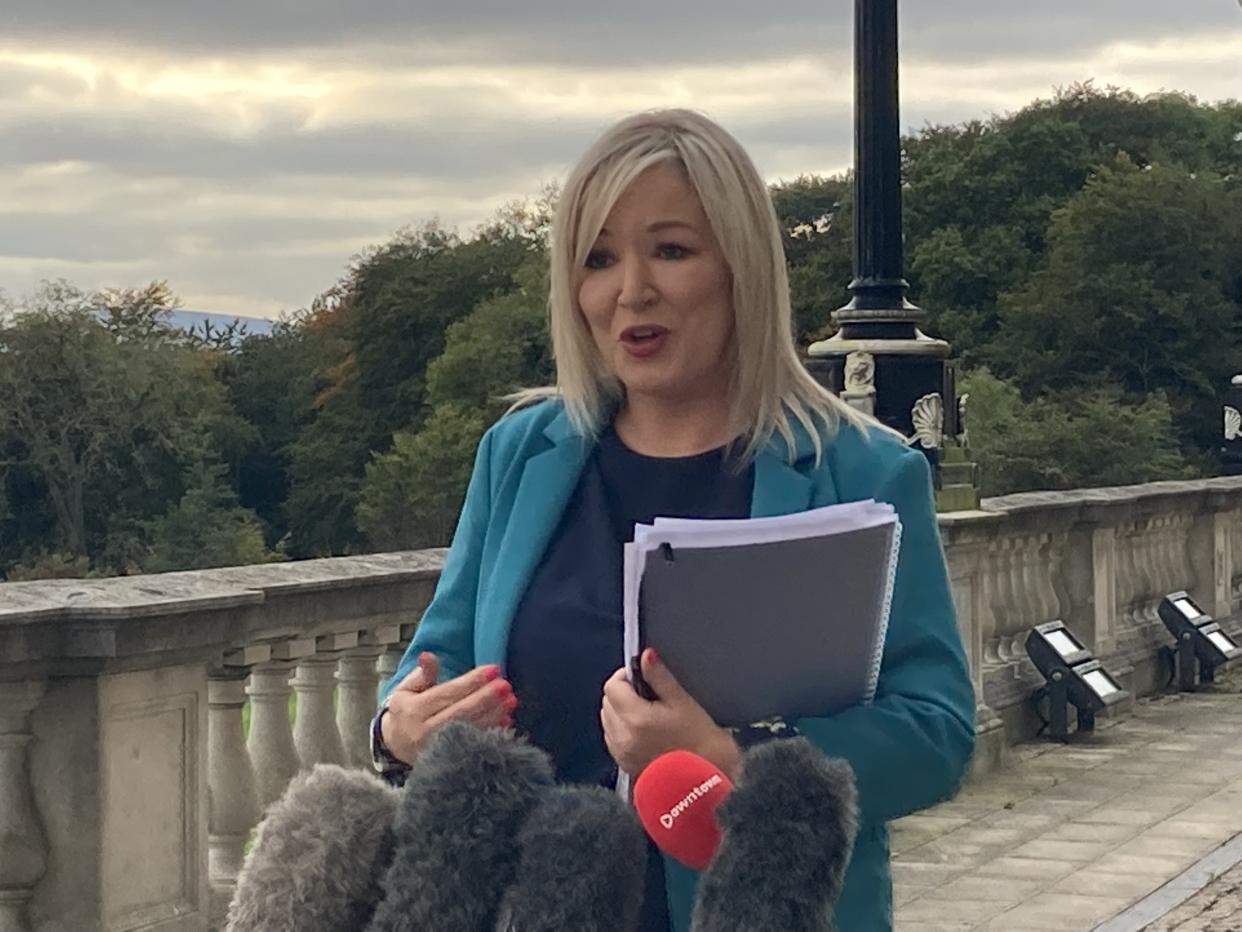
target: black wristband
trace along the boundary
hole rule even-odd
[[[370,744],[373,765],[376,771],[390,782],[403,783],[405,774],[410,769],[409,765],[394,756],[384,743],[382,735],[382,718],[388,711],[388,706],[386,700],[377,712],[371,723]],[[400,775],[400,782],[396,782],[392,777]]]
[[[794,725],[778,717],[753,723],[743,726],[734,727],[730,730],[735,741],[742,750],[770,740],[797,737],[799,733]]]

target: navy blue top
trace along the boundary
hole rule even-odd
[[[726,467],[723,448],[688,457],[656,458],[633,452],[610,430],[603,435],[586,464],[566,511],[517,609],[509,636],[507,675],[519,700],[514,727],[551,755],[560,782],[615,785],[616,767],[605,746],[599,716],[604,682],[621,666],[623,650],[622,588],[623,544],[632,539],[634,523],[650,523],[655,517],[734,518],[750,516],[754,467],[736,473]],[[669,928],[662,861],[652,845],[648,862],[647,894],[643,910],[642,932],[666,932]]]

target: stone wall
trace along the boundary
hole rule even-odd
[[[444,553],[425,551],[104,580],[0,584],[0,929],[63,932],[97,929],[205,930],[219,927],[251,828],[296,772],[321,761],[366,764],[367,729],[380,679],[391,672],[433,591]],[[1115,489],[1017,495],[985,501],[981,511],[942,515],[941,523],[958,612],[979,699],[977,771],[997,767],[1011,743],[1033,734],[1039,722],[1030,697],[1041,681],[1025,656],[1023,641],[1032,625],[1060,618],[1138,695],[1161,687],[1169,675],[1159,649],[1169,640],[1154,612],[1163,593],[1184,588],[1220,619],[1237,611],[1242,586],[1242,485],[1241,478],[1153,484]],[[243,731],[243,705],[250,703],[248,734]],[[290,695],[296,695],[296,716],[289,720]]]

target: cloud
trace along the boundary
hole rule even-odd
[[[542,182],[558,179],[601,128],[623,113],[654,106],[683,105],[705,110],[737,134],[769,179],[841,170],[851,162],[851,4],[792,0],[779,8],[735,1],[635,2],[591,10],[565,2],[363,2],[350,7],[326,0],[300,0],[296,7],[259,0],[203,5],[177,0],[40,0],[7,12],[0,61],[0,288],[28,291],[38,278],[65,275],[84,287],[165,278],[196,308],[265,313],[306,304],[339,275],[353,252],[431,217],[469,228],[508,200],[537,193]],[[1146,92],[1177,87],[1211,100],[1236,94],[1236,62],[1242,59],[1242,10],[1223,2],[1185,7],[1173,22],[1166,0],[1019,3],[1014,0],[948,0],[902,4],[902,123],[910,127],[1011,111],[1059,86],[1093,77]]]

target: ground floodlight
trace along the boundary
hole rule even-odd
[[[1186,592],[1178,591],[1167,595],[1161,602],[1158,611],[1159,616],[1175,640],[1175,663],[1179,689],[1183,691],[1193,691],[1199,682],[1214,682],[1216,668],[1242,656],[1242,648],[1220,626],[1213,618],[1202,610]]]
[[[1129,697],[1128,692],[1108,673],[1085,645],[1069,631],[1061,620],[1035,626],[1025,642],[1028,655],[1046,681],[1034,697],[1037,702],[1046,696],[1049,700],[1048,728],[1051,737],[1060,741],[1068,740],[1068,705],[1076,707],[1078,732],[1094,731],[1096,713]]]

